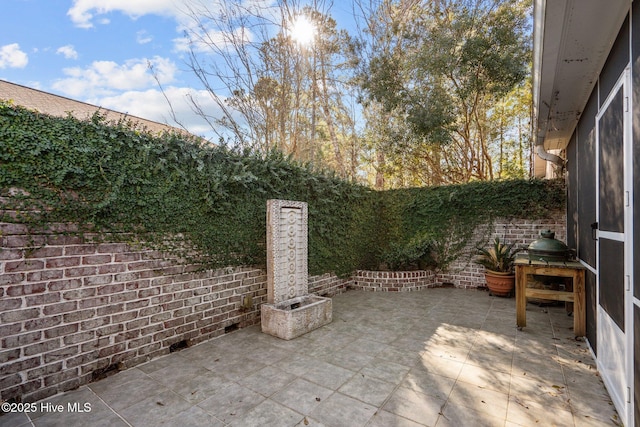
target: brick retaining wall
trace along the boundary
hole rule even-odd
[[[266,301],[266,273],[258,268],[244,267],[204,270],[195,265],[186,265],[153,251],[133,249],[124,243],[88,243],[80,237],[56,234],[26,235],[26,228],[18,224],[0,224],[0,399],[9,400],[35,401],[89,383],[105,370],[127,368],[170,352],[173,346],[190,345],[222,335],[227,331],[259,323],[260,305]],[[310,277],[310,292],[330,296],[345,291],[348,281],[332,275]],[[246,296],[252,299],[252,307],[242,307]]]
[[[340,278],[333,274],[327,273],[322,275],[308,277],[308,289],[310,294],[314,294],[320,296],[333,296],[345,292],[348,288],[352,280],[351,278]]]
[[[436,274],[432,271],[418,270],[420,271],[366,271],[358,270],[352,277],[352,281],[349,286],[353,289],[368,291],[399,292],[420,290],[436,286],[437,282]]]

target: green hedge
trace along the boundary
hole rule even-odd
[[[393,190],[380,194],[387,212],[380,222],[387,232],[379,234],[380,259],[391,268],[402,269],[425,265],[443,270],[459,256],[473,237],[474,230],[481,224],[491,224],[496,218],[523,218],[534,219],[549,218],[565,207],[565,187],[561,180],[509,180],[507,181],[475,182],[467,184],[436,187]]]
[[[266,200],[272,198],[306,201],[309,206],[309,274],[329,272],[347,274],[358,268],[376,268],[383,264],[399,269],[417,263],[423,266],[446,266],[436,247],[457,229],[465,230],[477,223],[498,216],[542,216],[563,205],[564,195],[562,187],[549,181],[514,181],[377,192],[296,163],[276,152],[263,155],[232,150],[175,134],[153,135],[126,122],[108,123],[98,114],[86,121],[48,116],[0,102],[0,193],[4,201],[1,220],[27,223],[35,229],[48,223],[69,222],[80,225],[80,231],[104,230],[132,241],[140,240],[163,249],[178,251],[184,256],[198,254],[197,261],[212,266],[247,264],[263,265],[265,260]],[[183,236],[168,242],[167,236]],[[22,212],[17,218],[11,215],[12,211]],[[464,236],[462,231],[452,234]]]

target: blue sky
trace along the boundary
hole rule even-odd
[[[185,64],[184,31],[192,25],[184,11],[186,6],[204,2],[213,10],[217,10],[215,0],[2,0],[0,19],[0,79],[12,82],[138,116],[173,125],[168,104],[147,64],[152,64],[157,73],[157,77],[181,122],[195,134],[209,136],[208,125],[193,113],[186,100],[187,93],[200,100],[204,107],[215,108],[195,77]],[[330,6],[329,12],[342,28],[350,21],[351,3],[338,1],[338,5]],[[276,2],[272,0],[242,0],[242,2],[266,10]]]

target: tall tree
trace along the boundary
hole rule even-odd
[[[528,22],[529,1],[491,0],[442,0],[431,2],[412,0],[380,0],[370,18],[369,28],[372,38],[370,57],[365,63],[361,84],[370,101],[379,103],[389,115],[405,121],[409,135],[382,146],[387,151],[386,158],[405,159],[409,156],[413,161],[404,165],[421,184],[433,185],[497,178],[495,146],[505,148],[504,137],[515,125],[507,116],[498,114],[497,105],[512,93],[513,88],[523,83],[528,73],[530,46]]]
[[[237,2],[230,0],[220,0],[214,9],[201,0],[185,12],[191,22],[185,34],[188,41],[189,67],[208,91],[218,108],[216,114],[205,111],[194,100],[193,107],[201,115],[207,118],[220,140],[236,146],[245,147],[264,152],[275,149],[318,167],[334,169],[342,177],[356,178],[359,151],[355,130],[355,104],[349,100],[355,96],[351,81],[354,68],[353,56],[354,46],[347,32],[338,30],[335,21],[329,14],[331,5],[318,0],[312,6],[301,7],[296,0],[279,1],[275,6],[266,6],[272,2]],[[297,19],[307,20],[303,29],[312,30],[308,42],[303,44],[295,32]]]

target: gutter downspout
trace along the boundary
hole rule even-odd
[[[544,140],[546,129],[538,129],[539,133],[535,133],[535,128],[537,128],[541,108],[540,101],[540,79],[542,68],[542,49],[544,37],[544,19],[546,12],[546,6],[547,0],[534,0],[534,38],[533,67],[533,103],[534,103],[532,124],[534,128],[534,138],[535,152],[541,159],[551,162],[559,166],[564,167],[566,160],[554,154],[547,152],[544,146]],[[545,123],[549,123],[551,111],[551,106],[547,105],[548,109],[547,115]]]
[[[547,152],[543,145],[544,141],[543,139],[538,139],[536,142],[536,153],[540,158],[544,160],[549,161],[561,167],[564,167],[566,160],[561,157],[551,153]]]

